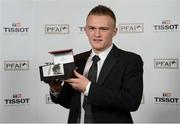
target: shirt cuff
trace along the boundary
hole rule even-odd
[[[85,96],[88,96],[90,86],[91,82],[90,81],[87,85],[85,90],[84,93]]]

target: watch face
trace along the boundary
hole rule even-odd
[[[53,76],[64,75],[64,71],[63,64],[59,64],[61,63],[53,65],[45,66],[43,68],[43,75],[44,77]]]

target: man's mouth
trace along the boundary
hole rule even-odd
[[[102,39],[92,39],[97,42],[103,41],[102,40]]]

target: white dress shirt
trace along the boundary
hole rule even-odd
[[[100,59],[97,64],[97,81],[100,73],[100,71],[101,69],[107,56],[111,50],[113,46],[112,44],[111,46],[102,52],[98,54],[96,54],[92,49],[92,51],[86,63],[85,68],[83,74],[85,77],[88,77],[88,72],[92,64],[92,58],[94,55],[98,55]],[[89,90],[91,83],[90,81],[86,87],[86,89],[81,95],[81,118],[80,122],[83,123],[84,123],[84,109],[82,108],[83,98],[84,100],[84,95],[87,96],[88,96]]]

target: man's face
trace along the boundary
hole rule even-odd
[[[112,44],[112,38],[116,35],[117,29],[114,25],[115,25],[113,20],[110,16],[100,15],[90,15],[87,19],[85,29],[86,34],[88,38],[93,50],[98,53],[103,51],[107,48]]]

